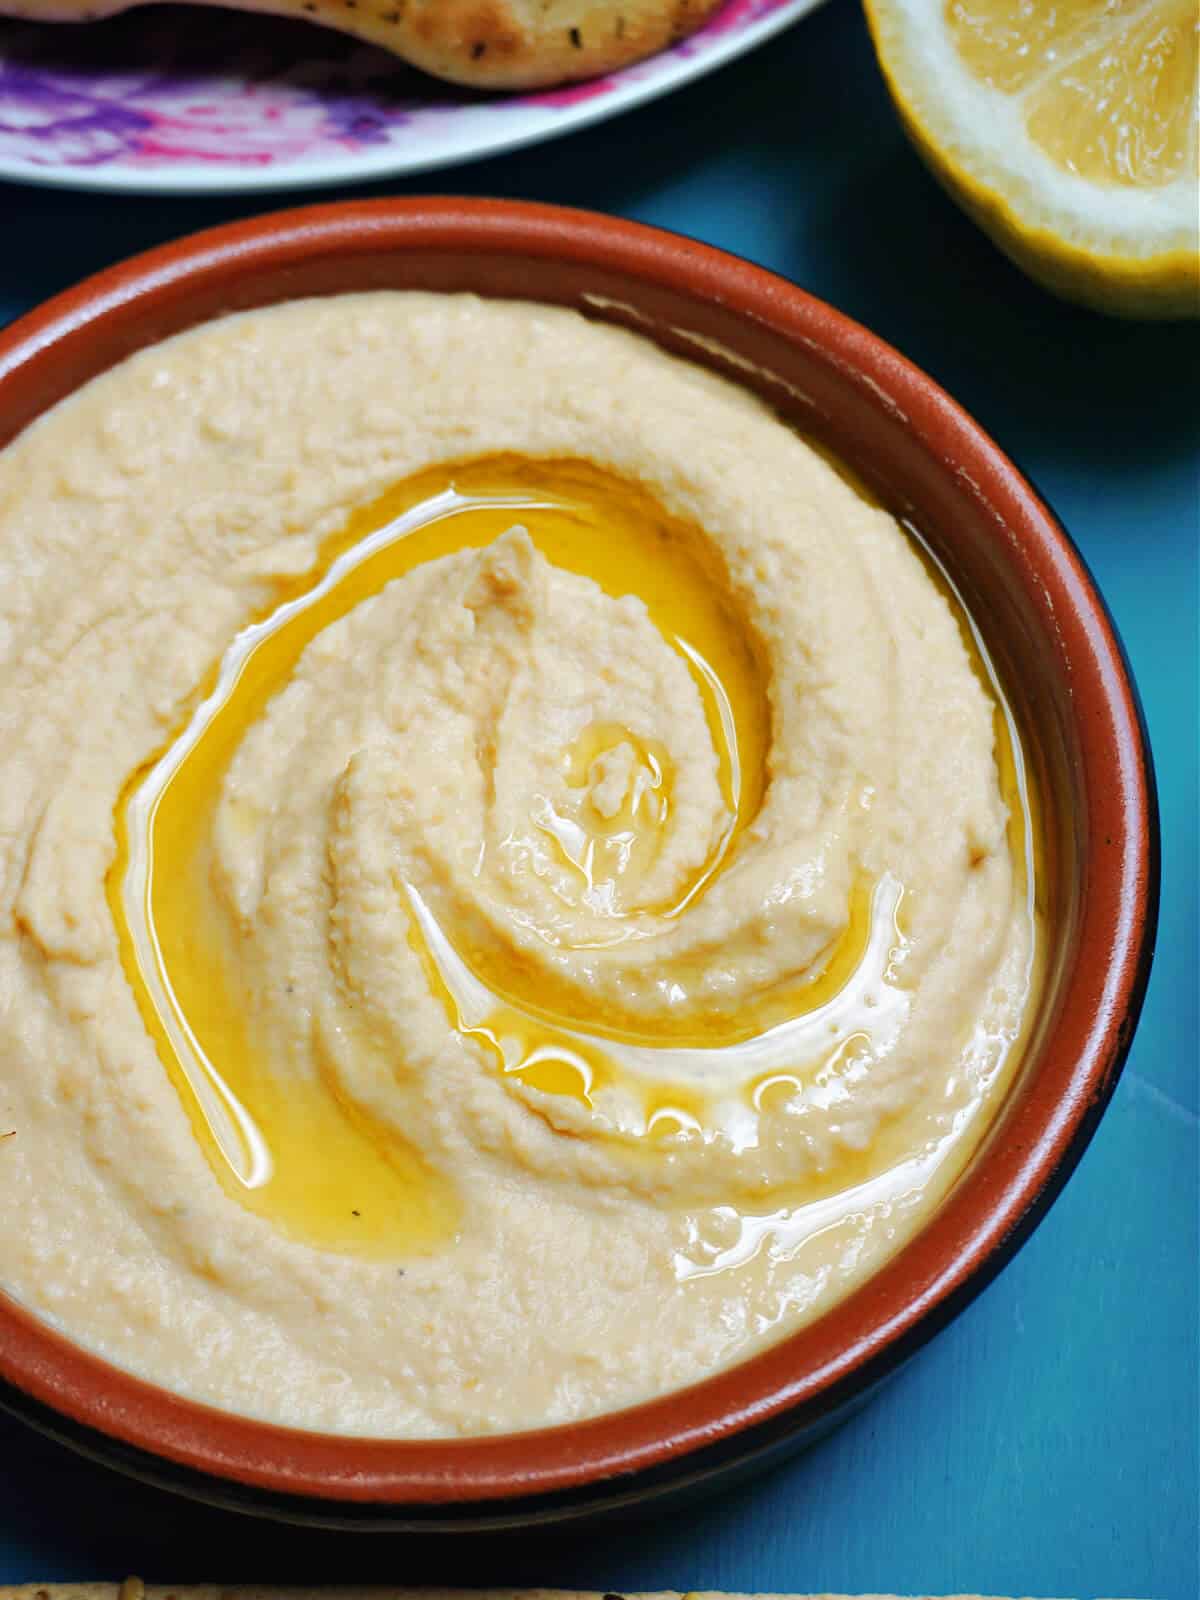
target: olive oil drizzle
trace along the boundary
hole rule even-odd
[[[592,578],[610,595],[640,594],[669,646],[683,658],[702,698],[728,818],[706,862],[664,916],[677,917],[700,897],[726,864],[740,834],[759,809],[767,781],[770,716],[767,671],[711,546],[695,531],[668,518],[647,493],[586,464],[499,457],[421,473],[357,512],[323,548],[312,572],[278,583],[273,604],[238,634],[207,683],[185,727],[157,758],[133,776],[117,807],[117,854],[107,885],[126,972],[160,1056],[219,1182],[246,1205],[307,1244],[375,1258],[435,1247],[458,1223],[454,1187],[395,1131],[347,1100],[329,1073],[310,1080],[277,1072],[250,1024],[251,1001],[239,981],[210,885],[211,828],[222,780],[245,732],[288,680],[304,648],[319,632],[401,574],[444,555],[486,545],[519,521],[551,563]],[[518,974],[458,945],[412,884],[395,882],[412,915],[411,940],[454,1028],[477,1043],[496,1071],[528,1089],[595,1107],[604,1089],[608,1133],[654,1146],[677,1135],[747,1130],[771,1094],[820,1092],[820,1065],[864,1037],[863,993],[871,988],[870,1036],[900,1020],[908,1000],[895,972],[903,953],[902,884],[886,878],[854,889],[846,931],[811,973],[725,1029],[679,1038],[604,1018],[578,1019],[524,993]],[[970,619],[970,652],[997,703],[997,757],[1012,816],[1014,850],[1032,897],[1033,821],[1015,725]],[[670,765],[666,752],[637,748],[654,793],[646,813],[658,826],[669,814]],[[597,730],[595,750],[572,754],[579,775],[628,734],[618,728]],[[746,1092],[721,1101],[716,1085],[728,1082],[732,1051]],[[591,865],[559,840],[592,891]]]
[[[157,758],[133,775],[117,806],[117,851],[107,888],[127,975],[149,1031],[217,1178],[231,1194],[293,1235],[329,1249],[369,1256],[428,1246],[454,1229],[454,1192],[404,1139],[347,1101],[328,1072],[311,1079],[277,1072],[250,1024],[253,997],[242,990],[207,878],[211,857],[211,826],[223,777],[246,730],[288,680],[304,648],[319,632],[401,574],[442,555],[487,545],[516,522],[525,522],[542,553],[555,564],[593,578],[611,595],[642,591],[668,641],[689,664],[713,737],[729,819],[688,898],[693,898],[718,871],[740,829],[758,808],[765,779],[769,719],[765,678],[704,543],[666,517],[648,493],[581,463],[535,463],[511,456],[432,470],[404,482],[355,514],[324,546],[312,571],[277,583],[273,604],[238,634],[205,685],[185,726]],[[746,703],[734,709],[725,691],[736,680]]]
[[[773,998],[784,1018],[763,1025],[759,1008],[715,1036],[673,1043],[658,1031],[640,1033],[594,1021],[578,1026],[520,995],[505,995],[468,965],[413,885],[401,884],[414,913],[414,944],[422,956],[431,987],[440,994],[457,1031],[486,1047],[501,1072],[545,1094],[567,1096],[604,1115],[605,1131],[626,1138],[660,1140],[684,1131],[708,1140],[718,1135],[753,1144],[755,1116],[770,1089],[813,1095],[812,1071],[867,1035],[881,1048],[897,1035],[909,1010],[909,996],[896,979],[905,944],[899,917],[903,888],[887,873],[871,893],[855,888],[849,925],[817,975]]]

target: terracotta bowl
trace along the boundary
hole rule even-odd
[[[688,1390],[594,1421],[517,1435],[448,1442],[365,1441],[286,1430],[200,1406],[114,1369],[0,1296],[0,1398],[9,1409],[119,1468],[203,1498],[277,1516],[342,1526],[490,1528],[569,1520],[627,1509],[746,1470],[823,1432],[968,1303],[1029,1235],[1078,1161],[1110,1096],[1130,1043],[1149,972],[1157,903],[1158,848],[1153,773],[1134,688],[1113,625],[1078,553],[1049,508],[998,447],[929,379],[876,337],[780,278],[700,244],[609,217],[522,204],[434,199],[352,203],[288,212],[199,234],[111,269],[60,296],[0,334],[0,445],[69,392],[137,349],[223,313],[303,296],[388,287],[470,291],[571,305],[595,319],[623,324],[761,393],[786,419],[831,445],[894,510],[919,526],[961,589],[1005,679],[1046,808],[1053,948],[1047,986],[1024,1069],[983,1148],[924,1230],[873,1279],[821,1319],[754,1358]]]

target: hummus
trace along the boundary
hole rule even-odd
[[[1010,1079],[1034,981],[1033,834],[1015,731],[968,620],[913,538],[747,393],[628,334],[556,309],[445,296],[382,294],[303,302],[229,318],[141,352],[54,409],[0,455],[0,1135],[0,1286],[119,1365],[214,1405],[310,1428],[390,1437],[467,1434],[556,1423],[613,1409],[699,1379],[827,1311],[915,1233],[977,1144]]]

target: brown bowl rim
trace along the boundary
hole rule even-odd
[[[748,1360],[687,1389],[587,1421],[517,1434],[439,1441],[361,1439],[300,1431],[221,1411],[145,1382],[91,1354],[0,1293],[0,1373],[17,1411],[61,1422],[65,1436],[99,1436],[129,1462],[160,1461],[209,1482],[338,1506],[462,1509],[581,1491],[636,1472],[652,1477],[818,1418],[892,1369],[977,1294],[1024,1240],[1076,1165],[1116,1084],[1140,1009],[1152,956],[1158,892],[1158,831],[1153,772],[1138,700],[1115,628],[1077,550],[1055,516],[1008,457],[937,384],[875,335],[783,278],[710,246],[624,219],[526,202],[436,197],[334,203],[280,212],[207,230],[133,257],[60,294],[0,332],[0,441],[21,429],[41,407],[36,405],[7,430],[3,410],[12,376],[73,349],[108,320],[184,297],[206,283],[227,283],[315,258],[411,250],[488,251],[606,266],[693,297],[710,298],[788,341],[801,340],[907,425],[944,470],[968,470],[1010,538],[1034,562],[1070,655],[1091,838],[1106,842],[1090,876],[1078,934],[1082,951],[1029,1092],[1006,1128],[913,1241],[860,1290],[817,1321]]]

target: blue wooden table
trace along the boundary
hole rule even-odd
[[[659,1525],[589,1536],[477,1543],[307,1534],[206,1511],[131,1485],[0,1419],[0,1582],[139,1574],[164,1581],[370,1581],[791,1590],[950,1591],[1198,1600],[1198,1309],[1197,548],[1200,541],[1200,328],[1123,325],[1061,306],[1021,278],[940,194],[900,137],[853,0],[836,0],[773,46],[662,103],[539,150],[372,192],[464,191],[565,202],[618,213],[701,237],[785,274],[878,331],[947,386],[1025,468],[1072,530],[1114,611],[1140,686],[1158,764],[1164,838],[1164,894],[1157,961],[1139,1034],[1115,1099],[1082,1165],[1036,1236],[982,1297],[837,1435],[755,1485]],[[127,199],[0,187],[0,322],[115,259],[187,231],[311,196],[251,201]]]

